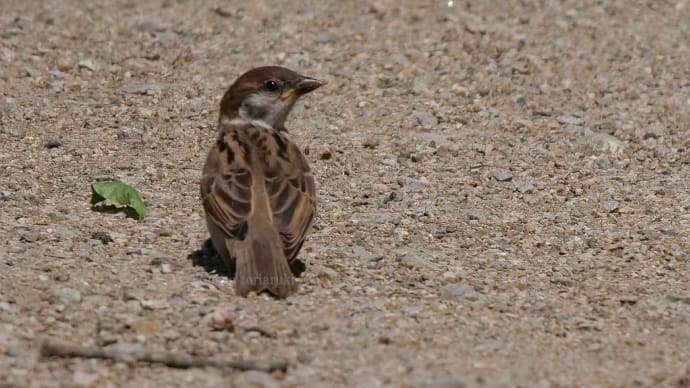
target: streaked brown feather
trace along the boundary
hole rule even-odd
[[[279,244],[284,254],[283,260],[291,261],[295,259],[303,243],[315,213],[315,198],[314,181],[306,161],[296,145],[284,134],[261,125],[235,123],[231,124],[221,124],[219,139],[211,150],[203,171],[201,195],[208,219],[230,239],[243,240],[248,233],[261,230],[262,239],[271,240],[266,234],[268,229],[273,229],[280,240]],[[271,262],[262,263],[266,258],[258,258],[250,263],[243,264],[249,272],[260,274]],[[237,284],[238,293],[242,294],[254,289],[242,279]],[[247,254],[269,254],[270,249],[255,248],[243,248]],[[287,284],[287,288],[279,289],[275,293],[282,294],[294,292],[295,284]],[[232,244],[226,244],[229,256],[237,256]],[[266,209],[262,210],[261,204],[256,202],[258,198],[267,198]],[[267,217],[261,217],[257,212],[268,212]],[[278,270],[274,268],[267,271]]]

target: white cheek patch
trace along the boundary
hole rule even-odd
[[[240,117],[250,120],[262,120],[267,122],[271,122],[270,118],[273,116],[272,110],[276,109],[276,100],[275,96],[264,93],[254,93],[245,98],[242,103],[239,111]]]
[[[282,99],[278,96],[272,93],[259,92],[249,95],[244,99],[238,112],[240,117],[248,121],[262,121],[272,127],[278,126],[282,125],[293,102],[292,98],[286,99]]]

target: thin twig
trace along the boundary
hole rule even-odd
[[[286,371],[288,363],[279,361],[267,362],[244,360],[227,360],[211,357],[191,356],[183,354],[176,354],[152,351],[136,351],[126,352],[113,349],[107,349],[95,347],[84,347],[58,344],[46,342],[42,345],[41,352],[42,357],[70,357],[93,358],[117,360],[133,360],[141,362],[158,363],[171,367],[178,368],[206,367],[227,368],[244,371],[255,370],[270,373],[276,371]]]

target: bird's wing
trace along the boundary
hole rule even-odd
[[[251,123],[236,126],[222,125],[218,140],[209,154],[204,170],[201,186],[201,195],[205,209],[211,220],[229,237],[242,240],[247,232],[247,224],[252,208],[252,184],[254,179],[264,179],[269,208],[274,227],[280,236],[286,258],[292,261],[299,251],[315,215],[315,185],[313,176],[306,160],[296,145],[288,139],[285,134],[264,126]]]
[[[300,249],[315,215],[315,202],[316,196],[314,179],[308,164],[298,147],[281,132],[274,132],[271,136],[273,141],[267,143],[275,146],[275,152],[269,152],[272,160],[267,160],[267,166],[265,174],[266,191],[268,195],[273,218],[273,223],[281,237],[285,254],[290,261],[295,258]]]
[[[253,179],[248,159],[250,148],[240,139],[239,134],[240,127],[225,126],[221,129],[218,139],[209,153],[203,172],[201,184],[201,198],[208,217],[221,230],[229,237],[242,240],[247,232],[247,223],[252,207],[252,188]]]

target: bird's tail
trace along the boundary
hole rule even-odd
[[[262,230],[262,228],[254,229],[250,228],[244,240],[232,242],[236,259],[235,290],[238,295],[245,296],[252,291],[258,293],[266,291],[279,298],[285,298],[297,291],[298,285],[291,271],[284,253],[280,237],[276,231],[268,228]]]

